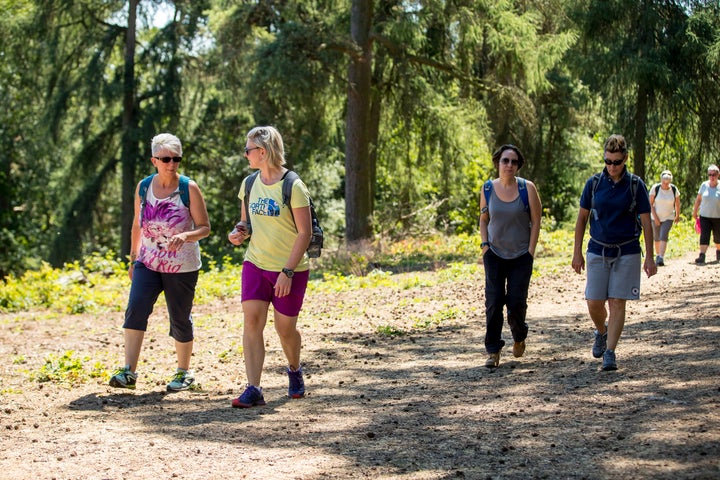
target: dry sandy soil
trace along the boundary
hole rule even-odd
[[[301,319],[307,398],[289,401],[282,353],[271,325],[266,332],[267,356],[263,384],[267,406],[244,410],[229,407],[245,382],[240,346],[242,317],[238,298],[195,307],[197,339],[193,363],[199,385],[195,390],[166,395],[165,386],[175,363],[164,307],[155,309],[144,347],[137,390],[131,393],[108,387],[106,377],[71,387],[29,380],[29,372],[38,372],[48,354],[60,355],[69,350],[111,369],[122,359],[122,314],[61,316],[35,321],[36,313],[0,316],[0,479],[222,479],[231,478],[532,479],[536,478],[631,479],[720,479],[720,323],[717,263],[698,268],[690,255],[668,261],[657,276],[643,280],[642,300],[629,303],[627,324],[617,351],[619,371],[600,372],[600,361],[591,357],[592,330],[582,296],[584,279],[567,268],[556,274],[545,274],[531,284],[528,348],[524,357],[516,359],[506,350],[497,369],[485,369],[482,279],[460,274],[451,282],[436,282],[437,273],[403,273],[421,280],[412,288],[374,288],[334,294],[309,294]],[[377,326],[405,331],[404,335],[381,335]]]

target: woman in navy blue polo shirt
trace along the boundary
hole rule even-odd
[[[583,240],[587,224],[590,219],[590,239],[587,246],[587,279],[585,293],[589,314],[596,328],[592,353],[595,358],[603,357],[602,370],[617,370],[615,350],[625,323],[626,301],[639,299],[640,285],[640,269],[642,252],[639,240],[641,230],[644,236],[645,252],[644,270],[649,278],[658,271],[653,258],[653,236],[650,215],[651,208],[646,187],[642,180],[628,172],[626,166],[628,155],[627,143],[622,135],[612,135],[605,141],[604,152],[605,168],[602,173],[594,175],[586,183],[580,201],[580,207],[576,224],[572,268],[579,274],[586,266],[582,252]]]

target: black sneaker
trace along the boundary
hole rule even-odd
[[[695,261],[695,263],[700,264],[705,264],[706,258],[706,257],[705,253],[700,253],[698,257]]]
[[[657,257],[656,255],[656,265],[659,266],[664,266],[664,260],[662,256],[658,255]]]

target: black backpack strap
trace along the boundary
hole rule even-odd
[[[260,172],[259,170],[245,178],[245,194],[243,200],[244,209],[245,213],[248,232],[252,232],[251,222],[249,214],[249,209],[248,202],[250,194],[253,184]]]
[[[287,170],[283,176],[282,194],[283,198],[283,204],[289,207],[292,216],[291,198],[292,196],[292,188],[296,180],[300,178],[298,174],[291,170]]]
[[[597,219],[597,213],[595,209],[595,194],[598,187],[600,181],[601,175],[600,173],[597,173],[592,176],[591,193],[591,211],[595,216],[596,221]]]

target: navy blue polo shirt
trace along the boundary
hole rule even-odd
[[[590,235],[591,239],[588,243],[588,252],[603,255],[603,246],[591,240],[594,239],[607,244],[620,244],[631,240],[635,240],[621,247],[621,255],[641,253],[641,249],[639,241],[640,232],[637,227],[635,216],[629,210],[632,200],[631,177],[626,167],[622,179],[616,183],[611,179],[605,167],[600,177],[595,194],[595,208],[598,216],[591,210],[592,204],[592,176],[586,183],[580,199],[580,207],[590,211]],[[643,181],[639,180],[636,195],[636,214],[650,213],[651,209],[647,188]],[[617,254],[617,250],[605,248],[605,255],[613,256]]]

